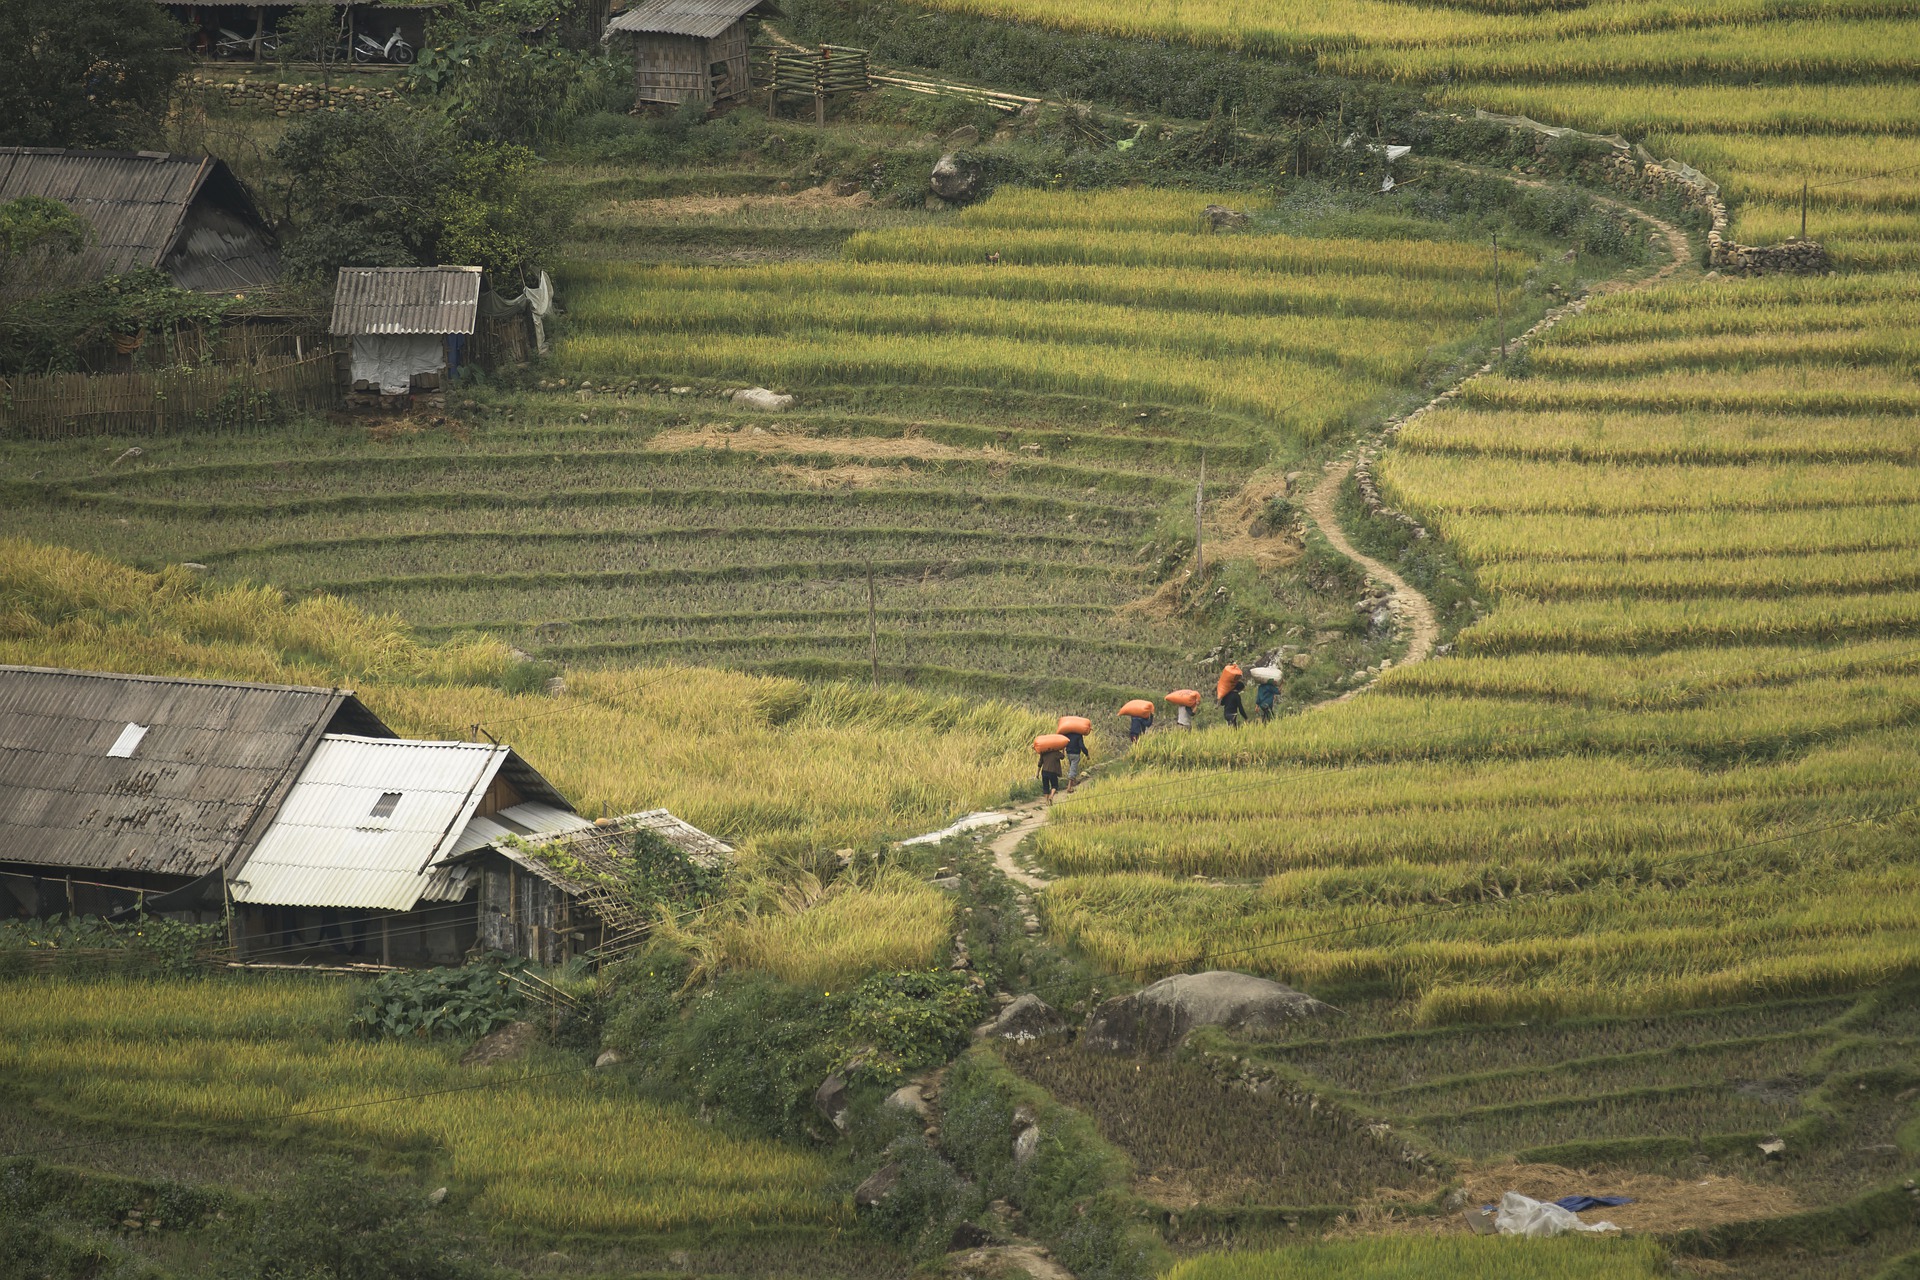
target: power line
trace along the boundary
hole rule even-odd
[[[1476,900],[1383,920],[1379,920],[1308,934],[1296,935],[1233,949],[1200,953],[1193,963],[1206,965],[1223,958],[1252,954],[1282,946],[1360,932],[1369,929],[1419,921],[1486,906],[1508,906],[1520,901],[1581,896],[1595,891],[1595,886],[1562,893],[1550,890],[1518,893],[1502,898]],[[1647,865],[1647,870],[1704,859],[1722,857],[1873,821],[1885,821],[1920,809],[1919,802],[1893,810],[1861,815],[1760,840],[1659,860]],[[1166,965],[1147,965],[1128,970],[1102,972],[1103,977],[1130,977],[1154,971]]]
[[[1414,757],[1378,760],[1345,760],[1317,766],[1308,764],[1294,773],[1267,775],[1254,782],[1194,790],[1145,803],[1142,808],[1265,788],[1309,777],[1324,777],[1357,769],[1401,763],[1412,764],[1432,757]],[[1503,730],[1499,735],[1504,742],[1591,727],[1611,721],[1648,712],[1645,706],[1624,706],[1605,711],[1584,708],[1586,718],[1573,717],[1567,722],[1524,729]],[[1096,795],[1077,804],[1090,807],[1104,799],[1124,810],[1136,796],[1149,791],[1162,791],[1186,785],[1188,776],[1176,776],[1107,796]],[[1794,655],[1773,663],[1741,669],[1741,674],[1758,674],[1789,666],[1816,662],[1822,655]],[[1703,674],[1711,674],[1703,667],[1662,684],[1650,687],[1652,691],[1681,688]],[[1920,647],[1891,654],[1880,662],[1896,663],[1920,657]],[[1223,765],[1210,767],[1233,774],[1258,767]],[[1701,692],[1709,694],[1724,691],[1710,686]],[[1187,775],[1201,770],[1189,768]]]

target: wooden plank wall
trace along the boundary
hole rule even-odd
[[[337,354],[329,351],[264,369],[212,368],[169,373],[63,374],[0,379],[0,434],[46,440],[98,434],[155,435],[212,428],[247,429],[276,422],[283,412],[331,409],[340,401],[341,383]]]
[[[690,100],[709,101],[711,92],[706,56],[708,41],[688,37],[653,34],[634,35],[636,102],[680,104]]]

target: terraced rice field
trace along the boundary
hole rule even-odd
[[[1156,771],[1060,807],[1042,845],[1058,869],[1083,873],[1054,890],[1056,925],[1114,964],[1170,965],[1249,946],[1244,962],[1292,977],[1410,994],[1432,1018],[1515,1010],[1670,1008],[1707,1001],[1869,985],[1920,963],[1920,883],[1904,855],[1916,831],[1912,724],[1920,712],[1913,536],[1920,492],[1912,419],[1885,412],[1862,388],[1908,381],[1903,354],[1867,342],[1845,363],[1790,333],[1759,373],[1743,327],[1802,305],[1830,319],[1837,305],[1897,315],[1912,285],[1894,276],[1700,283],[1602,300],[1549,335],[1528,377],[1486,377],[1453,407],[1417,419],[1378,469],[1389,500],[1425,517],[1474,560],[1498,607],[1459,636],[1456,657],[1388,675],[1369,700],[1267,729],[1166,738],[1138,752]],[[1719,407],[1675,389],[1709,377],[1745,399]],[[1169,885],[1165,874],[1222,876],[1250,883],[1227,889]],[[1745,402],[1764,392],[1779,399],[1770,413]],[[1350,929],[1294,946],[1284,939]]]
[[[482,627],[529,652],[577,666],[669,662],[823,679],[882,679],[1042,704],[1098,706],[1195,682],[1196,660],[1219,640],[1199,624],[1141,607],[1191,548],[1192,491],[1204,456],[1219,499],[1262,468],[1281,468],[1315,437],[1404,401],[1480,329],[1492,302],[1485,250],[1452,240],[1332,241],[1273,234],[1204,235],[1204,193],[1135,191],[1080,195],[1011,191],[941,224],[858,232],[833,261],[722,267],[581,258],[562,278],[570,309],[559,357],[571,394],[495,395],[489,416],[446,430],[370,438],[363,429],[305,426],[263,437],[143,440],[144,456],[111,466],[127,441],[20,446],[0,529],[142,563],[200,562],[216,582],[251,580],[398,614],[431,638]],[[718,393],[751,382],[800,391],[794,411],[750,412]],[[722,219],[716,228],[752,244],[757,229]],[[1516,285],[1531,263],[1514,253],[1503,266]]]
[[[103,982],[76,980],[15,980],[0,1003],[0,1058],[10,1082],[54,1117],[90,1122],[110,1114],[127,1126],[231,1139],[431,1149],[444,1158],[447,1174],[478,1193],[487,1213],[511,1231],[660,1233],[718,1223],[831,1228],[845,1220],[831,1168],[822,1158],[764,1141],[729,1138],[686,1116],[593,1077],[565,1057],[475,1069],[459,1066],[459,1044],[357,1039],[345,1030],[358,988],[348,982],[251,977],[243,985],[203,981]]]
[[[1206,12],[1152,2],[1120,12],[1069,0],[959,0],[953,7],[1076,28],[1187,39],[1314,61],[1325,69],[1430,86],[1433,100],[1623,134],[1707,171],[1732,205],[1734,239],[1764,244],[1798,232],[1804,184],[1808,232],[1834,253],[1835,276],[1733,280],[1686,270],[1662,287],[1605,297],[1535,346],[1529,367],[1475,381],[1466,395],[1411,425],[1377,468],[1388,501],[1418,515],[1466,556],[1494,606],[1444,660],[1389,675],[1370,698],[1270,728],[1150,740],[1135,756],[1151,769],[1061,805],[1039,840],[1044,859],[1069,876],[1048,894],[1054,929],[1115,970],[1152,973],[1216,961],[1325,985],[1408,996],[1430,1020],[1524,1011],[1646,1009],[1865,986],[1920,965],[1920,885],[1906,856],[1915,836],[1916,534],[1920,529],[1913,304],[1920,291],[1920,121],[1912,88],[1914,16],[1878,4],[1484,6],[1260,0]]]

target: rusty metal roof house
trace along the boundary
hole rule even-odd
[[[734,848],[661,808],[604,820],[572,830],[499,837],[456,856],[478,882],[478,946],[551,965],[562,964],[587,951],[637,939],[652,922],[622,890],[636,873],[635,834],[650,831],[704,867],[717,867],[732,857]]]
[[[257,845],[282,807],[302,767],[328,732],[390,737],[392,732],[348,691],[0,665],[0,908],[8,914],[103,913],[145,901],[162,909],[192,911],[218,908],[222,877]]]
[[[330,331],[336,336],[352,338],[351,381],[356,390],[392,396],[439,389],[457,373],[465,344],[475,331],[481,294],[481,268],[473,265],[407,268],[342,267],[338,274]]]
[[[58,200],[85,218],[93,228],[95,241],[45,282],[56,287],[146,266],[164,271],[182,288],[201,291],[241,291],[271,283],[279,274],[279,261],[272,234],[247,192],[224,163],[217,158],[152,152],[122,152],[0,147],[0,201],[32,195]]]
[[[692,100],[717,105],[745,98],[751,88],[749,18],[781,15],[772,0],[643,0],[607,23],[605,38],[630,37],[634,54],[636,105],[678,105]]]

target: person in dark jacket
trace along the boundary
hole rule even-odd
[[[1237,728],[1245,714],[1242,693],[1245,678],[1236,678],[1226,694],[1220,698],[1220,704],[1226,722],[1231,726]]]
[[[1059,787],[1062,767],[1065,755],[1064,750],[1056,748],[1040,754],[1038,766],[1044,797],[1050,800],[1054,797]]]
[[[1256,705],[1263,722],[1271,722],[1279,689],[1279,682],[1264,680],[1259,683],[1256,693]]]

